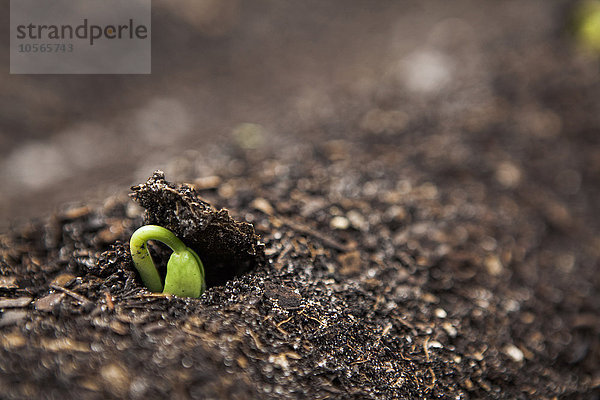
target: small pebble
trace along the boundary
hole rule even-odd
[[[229,182],[227,182],[223,184],[218,188],[218,195],[222,197],[227,199],[232,197],[235,195],[236,191],[235,186]]]
[[[272,206],[266,199],[262,198],[256,198],[251,204],[252,207],[268,215],[272,215],[274,214],[274,210]]]
[[[503,186],[507,188],[513,188],[519,185],[521,180],[522,176],[521,170],[514,164],[508,161],[504,161],[497,166],[496,173],[496,178],[499,183]]]
[[[444,309],[438,308],[435,311],[435,316],[438,318],[442,318],[442,319],[447,317],[447,313]]]
[[[511,344],[506,346],[505,345],[504,352],[516,362],[520,362],[524,360],[524,355],[522,351],[517,347]]]
[[[534,314],[530,312],[523,312],[520,317],[521,321],[522,322],[526,324],[530,324],[534,322],[535,320],[535,314]]]
[[[206,176],[208,177],[203,177],[196,179],[193,183],[194,186],[197,190],[212,189],[218,188],[221,182],[221,178],[217,176]]]
[[[457,336],[458,332],[456,328],[450,323],[449,322],[445,322],[442,326],[443,326],[443,328],[449,336],[453,338]]]
[[[346,218],[341,216],[337,216],[333,218],[332,219],[330,223],[331,228],[335,229],[344,230],[348,229],[350,225],[350,221]]]
[[[361,231],[366,231],[368,228],[368,224],[362,214],[355,210],[350,210],[347,214],[348,219],[353,228],[354,228]]]
[[[500,260],[497,256],[493,255],[489,256],[485,259],[485,266],[488,273],[493,276],[499,276],[503,271],[503,266]]]
[[[35,309],[39,311],[48,312],[53,311],[56,307],[62,300],[66,295],[63,293],[52,293],[42,298],[37,300],[34,304]]]

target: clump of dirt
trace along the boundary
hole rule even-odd
[[[172,231],[199,255],[204,264],[211,267],[205,269],[207,286],[221,285],[232,278],[250,270],[265,262],[264,247],[251,224],[234,221],[226,209],[218,210],[200,198],[194,189],[188,185],[174,185],[166,181],[163,171],[155,171],[146,183],[133,187],[131,197],[146,210],[144,214],[144,223],[162,226]]]

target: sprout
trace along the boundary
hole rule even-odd
[[[204,268],[200,259],[194,251],[189,248],[170,231],[162,227],[154,225],[146,225],[136,230],[130,238],[130,250],[134,264],[147,288],[153,292],[161,292],[184,297],[199,297],[205,290]],[[146,245],[148,240],[157,240],[169,246],[173,252],[167,264],[167,271],[164,286]]]

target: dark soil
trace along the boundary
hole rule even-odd
[[[194,398],[296,398],[459,399],[600,398],[600,102],[599,62],[580,55],[562,26],[564,9],[555,6],[553,27],[534,39],[509,33],[478,51],[492,68],[479,68],[461,42],[443,42],[459,62],[453,81],[441,92],[412,94],[389,81],[363,102],[353,102],[343,89],[333,96],[347,106],[342,119],[328,118],[306,130],[282,129],[280,134],[263,137],[263,145],[253,146],[253,135],[219,143],[208,153],[186,152],[173,161],[184,180],[170,185],[158,174],[133,190],[146,215],[125,193],[105,199],[103,206],[71,208],[3,235],[0,244],[0,397],[9,399]],[[143,287],[130,260],[127,243],[132,232],[146,222],[165,224],[199,252],[207,272],[209,288],[199,300],[150,293]]]

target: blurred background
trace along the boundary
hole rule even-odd
[[[598,60],[578,50],[567,30],[572,3],[564,1],[418,1],[304,0],[154,0],[152,14],[152,75],[8,75],[8,34],[1,35],[0,114],[0,228],[4,231],[26,219],[45,216],[66,202],[96,202],[145,180],[157,167],[165,170],[170,180],[178,179],[179,157],[198,160],[197,177],[219,175],[213,156],[228,146],[290,148],[299,143],[352,137],[353,132],[377,137],[420,128],[426,136],[430,109],[439,117],[436,134],[452,128],[458,116],[475,128],[503,119],[513,99],[529,107],[509,111],[517,123],[514,133],[552,141],[570,126],[557,110],[563,106],[581,109],[581,115],[592,128],[598,119],[590,114],[598,110],[596,102],[579,104],[552,102],[554,109],[536,101],[527,102],[528,83],[539,84],[537,76],[551,76],[568,86],[574,76],[598,86]],[[568,195],[578,192],[582,177],[576,168],[566,168],[555,184]],[[498,164],[497,179],[509,186],[519,181],[519,167],[507,162]],[[8,27],[8,2],[4,2],[2,14]],[[532,77],[519,80],[519,85],[510,84],[513,75]],[[452,149],[460,154],[460,140]],[[560,96],[549,92],[547,100]]]

